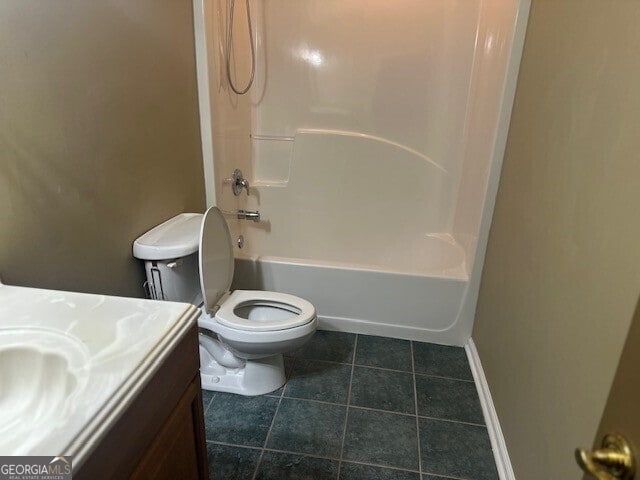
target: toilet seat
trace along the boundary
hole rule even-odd
[[[301,298],[291,295],[277,292],[263,291],[237,290],[232,293],[220,306],[215,315],[219,323],[227,327],[247,331],[261,332],[290,329],[304,325],[310,322],[316,317],[315,308],[311,303]]]
[[[212,206],[203,216],[200,233],[199,270],[203,302],[203,309],[211,321],[205,320],[198,322],[204,327],[209,326],[211,330],[217,333],[220,328],[246,336],[254,332],[263,332],[258,337],[271,333],[291,330],[308,324],[316,319],[315,307],[309,302],[296,296],[277,292],[245,290],[236,291],[227,296],[232,283],[234,268],[233,250],[230,233],[226,222],[220,210]]]

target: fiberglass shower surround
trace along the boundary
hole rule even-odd
[[[216,203],[224,211],[260,210],[262,222],[256,224],[227,218],[233,236],[244,236],[244,248],[235,250],[238,266],[235,288],[262,288],[300,295],[316,305],[321,323],[341,329],[462,345],[470,335],[477,287],[486,238],[481,241],[488,186],[497,181],[495,159],[497,131],[507,126],[499,108],[505,99],[506,76],[518,73],[509,64],[520,5],[516,0],[437,1],[429,0],[272,0],[236,1],[232,16],[230,0],[205,1],[207,52],[209,58]],[[223,180],[239,167],[251,183],[251,195],[235,197]]]

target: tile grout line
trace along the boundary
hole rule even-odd
[[[352,363],[334,361],[321,359],[300,357],[288,357],[288,358],[301,361],[314,362],[327,363],[341,365],[353,365],[357,367],[361,367],[386,371],[411,374],[415,373],[416,376],[438,378],[470,383],[474,383],[473,379],[460,378],[456,377],[423,373],[414,372],[407,370],[394,369],[369,365],[359,364],[354,362]]]
[[[350,405],[351,410],[352,409],[356,409],[374,412],[384,413],[388,414],[404,416],[409,417],[414,417],[415,415],[416,414],[400,412],[391,410],[375,409],[377,408],[366,407],[355,405]]]
[[[352,358],[351,370],[349,384],[344,425],[340,450],[340,454],[337,473],[336,479],[339,480],[343,461],[344,449],[348,420],[352,388],[352,383],[354,374],[355,366],[355,362],[358,340],[358,333],[355,336]]]
[[[422,478],[423,469],[422,464],[421,450],[420,435],[420,431],[418,409],[417,387],[416,382],[415,361],[414,354],[413,341],[410,341],[410,345],[412,368],[413,380],[414,396],[415,418],[416,426],[417,442],[418,464],[420,477]]]
[[[332,402],[321,400],[307,398],[291,396],[284,396],[284,398],[292,399],[297,400],[301,400],[316,403],[338,406],[345,406],[346,408],[347,404],[345,403],[340,403]],[[279,397],[275,397],[273,398],[277,398]]]
[[[416,376],[443,379],[456,381],[470,383],[475,383],[474,380],[463,379],[454,377],[438,375],[419,373],[415,373]]]
[[[349,366],[353,364],[353,362],[343,362],[331,360],[321,359],[310,357],[289,357],[289,358],[298,360],[302,361],[313,362],[327,363],[331,364],[344,365],[349,365]]]
[[[307,457],[336,462],[339,462],[339,458],[335,457],[329,457],[307,453],[285,450],[269,448],[265,448],[242,445],[219,441],[207,440],[207,444],[212,444],[244,449],[280,453],[302,457]],[[405,472],[418,473],[418,470],[399,467],[382,464],[378,464],[355,460],[344,460],[343,463],[350,463],[367,466],[377,467],[389,470],[393,470]],[[452,478],[455,480],[469,480],[467,479],[460,479],[456,477],[445,477],[443,478]],[[425,473],[431,475],[437,475],[439,474]]]
[[[285,368],[285,383],[282,387],[282,389],[272,420],[260,453],[255,469],[251,478],[254,480],[256,479],[267,445],[269,439],[274,425],[276,420],[279,409],[283,399],[287,381],[286,372]],[[293,369],[297,360],[292,359],[291,369],[291,373],[293,373]]]
[[[401,415],[404,417],[416,417],[415,413],[398,412],[397,410],[385,410],[381,408],[364,407],[360,405],[349,405],[349,409],[364,410],[371,412],[389,413],[393,415]],[[436,417],[432,417],[428,415],[422,415],[418,414],[418,418],[421,418],[430,420],[434,420],[438,422],[459,423],[463,425],[470,425],[476,427],[482,427],[486,428],[487,426],[481,423],[466,422],[463,420],[455,420],[448,418]],[[291,400],[300,400],[304,402],[319,403],[326,405],[334,405],[340,407],[347,407],[346,403],[325,402],[324,400],[317,400],[313,398],[295,397],[290,397],[285,395],[283,398],[287,398]],[[272,395],[271,398],[280,398]],[[414,394],[414,402],[416,401]]]
[[[427,416],[418,415],[418,418],[431,420],[436,421],[440,421],[449,423],[453,423],[472,426],[481,427],[486,429],[488,427],[484,424],[481,424],[477,423],[469,422],[458,420],[454,420],[442,418]]]
[[[436,477],[445,479],[446,480],[475,480],[471,478],[461,477],[454,477],[446,475],[438,474],[439,473],[424,472],[424,475],[436,476]]]
[[[256,450],[260,451],[264,449],[256,446],[252,446],[237,444],[226,442],[215,440],[206,440],[207,445],[208,444],[212,444],[232,447],[252,450]]]
[[[323,401],[323,400],[312,399],[300,397],[296,397],[283,395],[283,398],[321,404],[348,407],[353,409],[384,413],[410,417],[415,417],[416,413],[407,413],[391,410],[387,410],[355,405],[349,405],[341,403]],[[455,423],[474,426],[485,427],[486,429],[486,425],[478,423],[464,421],[424,415],[417,415],[421,419],[426,419],[451,423]],[[280,396],[268,395],[271,398],[280,398]],[[414,396],[414,403],[415,401],[415,394]]]
[[[212,397],[207,404],[207,405],[205,408],[203,405],[203,416],[205,416],[212,404],[217,395],[217,391],[212,394]]]
[[[419,474],[418,470],[410,469],[399,467],[381,464],[370,463],[356,460],[347,460],[343,463],[349,463],[366,466],[376,467],[381,468],[387,470],[391,470],[404,472],[417,473]]]
[[[355,364],[356,367],[372,369],[398,373],[410,374],[413,373],[409,370],[403,370],[381,367],[369,365],[359,364]]]
[[[284,398],[322,404],[330,405],[347,407],[347,406],[351,409],[357,409],[375,412],[386,413],[404,416],[414,417],[416,415],[413,413],[407,413],[390,410],[378,409],[374,408],[355,405],[349,405],[340,403],[330,402],[319,400],[306,398],[285,396]],[[464,422],[459,422],[452,420],[446,420],[459,423],[466,423]],[[436,420],[440,420],[439,418],[433,418]],[[271,398],[277,398],[276,396]]]

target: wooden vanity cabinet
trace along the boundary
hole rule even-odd
[[[195,324],[173,350],[152,378],[136,397],[129,408],[114,424],[107,434],[73,475],[74,480],[123,479],[168,479],[175,480],[208,479],[208,471],[199,367],[197,326]]]

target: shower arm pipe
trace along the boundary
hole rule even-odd
[[[247,93],[251,87],[254,81],[256,66],[256,60],[253,29],[252,25],[250,7],[250,0],[246,0],[247,23],[248,25],[249,39],[251,55],[251,71],[249,81],[244,89],[240,89],[235,86],[231,74],[231,53],[233,38],[233,21],[235,6],[235,0],[230,0],[230,7],[227,30],[226,61],[226,76],[231,89],[238,95],[243,95]]]

